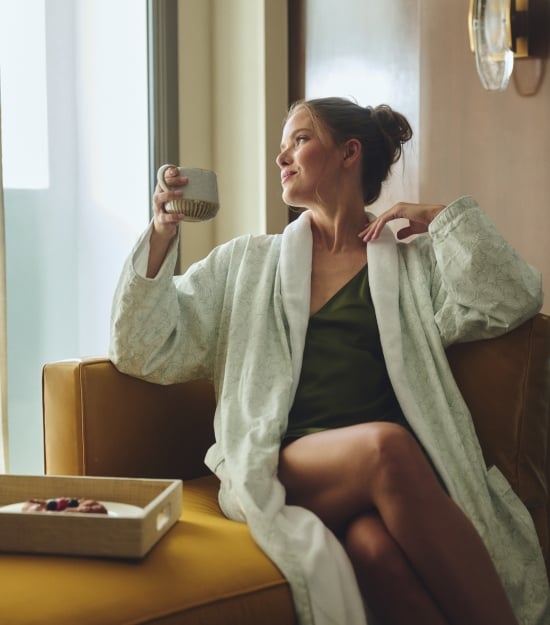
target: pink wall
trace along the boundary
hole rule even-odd
[[[419,189],[420,199],[446,202],[461,194],[470,194],[475,197],[502,233],[516,248],[521,255],[543,272],[546,299],[544,311],[550,313],[550,72],[546,72],[538,93],[530,97],[520,96],[514,82],[520,77],[522,89],[531,84],[533,75],[544,64],[534,59],[517,62],[514,74],[505,92],[488,92],[483,89],[476,73],[474,56],[470,50],[467,27],[468,0],[445,2],[438,0],[422,0],[420,4],[420,124]]]

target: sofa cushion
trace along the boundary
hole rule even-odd
[[[184,500],[182,518],[142,561],[112,560],[108,559],[0,554],[0,577],[2,581],[1,622],[13,625],[25,625],[49,623],[59,625],[180,625],[226,625],[232,623],[243,625],[296,625],[289,586],[278,570],[255,544],[246,525],[228,520],[223,516],[217,504],[218,483],[214,475],[184,482]]]

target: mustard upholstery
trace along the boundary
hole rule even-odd
[[[217,483],[213,477],[202,477],[185,486],[184,511],[180,522],[157,544],[142,562],[104,559],[16,555],[0,555],[1,598],[0,603],[0,622],[6,625],[113,625],[158,624],[167,625],[262,624],[277,625],[295,622],[288,586],[276,568],[255,545],[245,525],[229,521],[222,516],[216,504]]]
[[[254,544],[245,525],[226,520],[217,506],[217,479],[209,474],[201,459],[212,438],[213,392],[205,381],[161,387],[120,374],[106,358],[47,363],[43,372],[45,467],[47,474],[182,478],[184,482],[184,505],[181,519],[141,562],[25,555],[0,555],[1,589],[0,622],[12,625],[48,624],[65,625],[199,625],[288,625],[296,623],[289,588],[282,575]],[[549,560],[550,400],[550,318],[539,314],[519,328],[497,339],[453,346],[447,353],[456,379],[470,407],[487,462],[497,464],[528,507],[534,519],[547,564]]]

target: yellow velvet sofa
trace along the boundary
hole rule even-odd
[[[7,554],[0,554],[0,623],[8,625],[251,625],[290,625],[296,622],[289,587],[282,575],[254,544],[245,525],[224,519],[217,505],[217,481],[201,462],[212,437],[213,391],[205,381],[162,387],[121,375],[105,357],[49,363],[42,370],[46,474],[175,478],[184,479],[182,518],[142,561]],[[488,464],[496,463],[525,502],[534,519],[547,565],[549,561],[550,401],[550,317],[539,315],[502,338],[454,346],[447,352],[454,374],[470,407]]]

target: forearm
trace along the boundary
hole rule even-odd
[[[177,305],[177,297],[174,291],[173,276],[176,257],[175,245],[169,248],[158,268],[153,279],[146,276],[150,255],[153,226],[151,224],[138,241],[126,261],[115,291],[111,314],[110,357],[120,369],[127,373],[141,377],[150,369],[149,359],[156,357],[154,352],[161,347],[174,328],[166,326],[168,321],[176,322],[178,318]],[[167,336],[161,337],[161,330]],[[150,335],[155,332],[154,341]]]
[[[121,283],[113,307],[109,356],[117,368],[124,373],[156,383],[167,384],[193,379],[210,377],[210,357],[209,352],[212,342],[204,337],[211,337],[212,333],[192,314],[193,304],[186,297],[179,294],[172,283],[151,281],[138,277]]]
[[[176,231],[173,237],[167,237],[159,235],[153,226],[149,242],[149,251],[146,275],[147,278],[155,278],[163,264],[172,246],[178,240],[178,232]]]
[[[125,373],[154,381],[165,376],[159,361],[159,353],[163,351],[178,322],[177,301],[169,275],[162,275],[167,272],[162,270],[155,280],[148,279],[133,269],[133,259],[129,258],[116,289],[111,312],[111,330],[109,350],[109,356],[116,366]]]
[[[224,296],[226,260],[222,259],[221,265],[207,260],[195,264],[182,275],[174,277],[174,269],[177,256],[177,237],[170,247],[155,277],[150,279],[144,275],[149,256],[151,227],[143,235],[125,264],[115,292],[112,309],[109,357],[122,372],[154,382],[165,384],[191,379],[211,377],[216,331],[219,326],[219,316]]]

